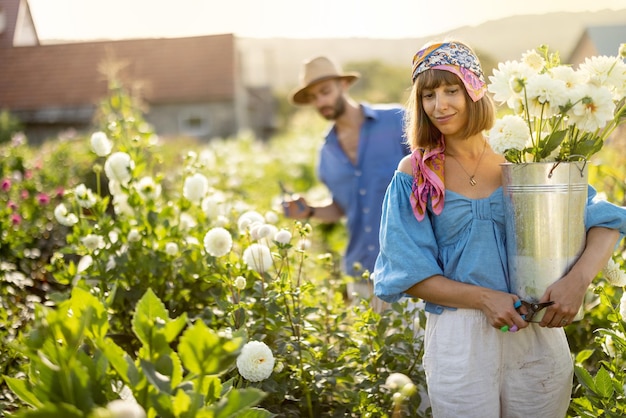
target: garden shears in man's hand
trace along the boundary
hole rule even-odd
[[[533,319],[539,311],[549,306],[554,304],[554,301],[550,301],[541,303],[528,302],[523,300],[519,300],[515,302],[514,308],[518,309],[523,306],[526,308],[527,313],[520,315],[524,320],[528,322],[539,322],[539,320],[533,321]]]
[[[286,211],[288,204],[285,200],[285,197],[288,197],[290,201],[291,201],[295,202],[298,207],[299,210],[302,211],[306,209],[306,207],[303,201],[298,198],[300,197],[296,195],[292,192],[288,191],[284,185],[280,180],[278,183],[282,193],[283,193],[283,205]]]

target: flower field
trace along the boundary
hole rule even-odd
[[[429,417],[421,362],[424,313],[406,302],[394,304],[382,314],[372,311],[367,300],[355,300],[346,291],[349,280],[339,268],[345,237],[344,226],[295,222],[281,216],[279,180],[297,192],[311,189],[311,199],[324,199],[326,191],[315,180],[314,167],[322,129],[314,115],[298,114],[291,123],[291,131],[263,143],[248,135],[201,144],[183,140],[160,141],[122,88],[115,88],[100,107],[100,116],[90,136],[57,139],[35,148],[18,135],[0,147],[0,277],[0,368],[0,417]],[[566,328],[577,367],[569,416],[624,416],[626,409],[624,364],[626,351],[623,258],[621,247],[588,294],[585,319]],[[622,152],[612,152],[618,145],[609,143],[597,156],[589,178],[611,201],[625,203]]]

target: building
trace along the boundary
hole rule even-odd
[[[92,125],[94,111],[99,103],[108,93],[108,82],[114,78],[139,96],[146,105],[145,118],[161,137],[188,136],[206,140],[216,137],[234,137],[242,130],[251,130],[260,138],[266,138],[273,130],[273,101],[270,90],[244,87],[235,37],[231,34],[191,37],[67,43],[40,45],[27,0],[0,0],[0,110],[8,110],[24,124],[27,137],[35,143],[57,135],[68,128],[86,132]]]
[[[626,25],[607,25],[605,26],[591,26],[586,28],[580,37],[573,50],[567,62],[575,67],[584,61],[586,57],[597,56],[617,56],[620,44],[626,43]]]

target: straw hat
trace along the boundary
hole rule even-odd
[[[321,56],[304,62],[304,66],[300,74],[300,86],[292,93],[291,97],[293,104],[308,104],[305,92],[307,88],[316,83],[330,79],[345,79],[350,84],[354,83],[361,75],[355,72],[342,73],[341,69],[327,57]]]

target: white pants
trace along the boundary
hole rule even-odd
[[[446,310],[441,315],[429,314],[426,327],[423,363],[426,374],[429,396],[434,418],[526,418],[530,417],[553,418],[562,418],[566,415],[570,399],[573,375],[573,365],[566,337],[562,328],[542,328],[537,323],[515,333],[501,331],[489,325],[483,313],[479,310],[459,309],[455,311]]]

